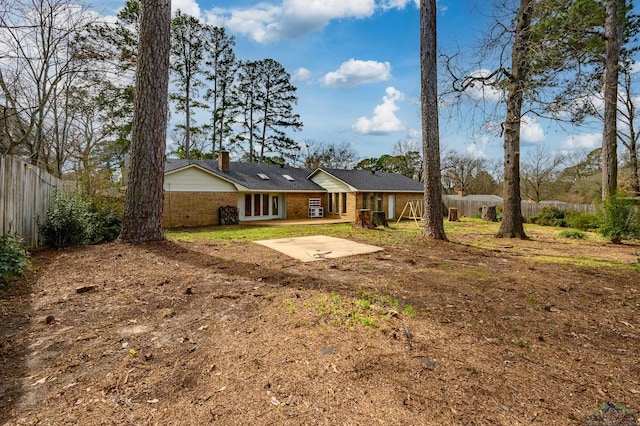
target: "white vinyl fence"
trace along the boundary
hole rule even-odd
[[[54,189],[61,184],[60,180],[41,169],[14,157],[6,156],[0,156],[0,235],[17,233],[22,236],[29,247],[34,248],[38,246],[38,233],[36,217],[44,218],[47,209],[51,201]]]

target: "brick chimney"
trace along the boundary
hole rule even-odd
[[[223,172],[229,172],[230,162],[230,156],[229,151],[224,151],[224,150],[219,152],[218,161],[218,169]]]

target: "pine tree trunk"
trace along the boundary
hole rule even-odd
[[[423,144],[424,172],[424,190],[425,208],[423,236],[438,240],[447,240],[444,228],[442,209],[442,190],[440,160],[437,85],[437,73],[436,0],[422,0],[420,8],[421,12],[420,21],[421,38],[420,42],[421,54],[421,97]]]
[[[169,65],[170,29],[171,12],[169,0],[142,0],[141,4],[138,67],[136,78],[136,92],[132,132],[131,156],[122,229],[120,239],[125,242],[136,243],[163,239],[163,190],[166,138]]]
[[[533,5],[533,0],[521,0],[519,10],[512,56],[512,69],[508,84],[507,115],[504,125],[504,149],[505,153],[504,160],[503,217],[499,230],[496,237],[501,238],[516,238],[527,239],[524,230],[521,209],[520,180],[520,139],[522,106],[524,89],[527,81],[529,65],[527,59],[527,51],[529,46],[531,17]]]
[[[618,0],[606,0],[605,47],[606,51],[605,62],[604,89],[604,127],[602,147],[602,199],[606,199],[608,195],[614,194],[617,190],[617,108],[620,44],[618,22]]]

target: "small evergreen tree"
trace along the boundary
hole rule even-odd
[[[611,243],[620,244],[623,240],[640,239],[640,214],[638,211],[638,206],[635,206],[632,200],[615,194],[610,194],[603,202],[598,211],[601,223],[599,231],[602,235],[610,239]]]

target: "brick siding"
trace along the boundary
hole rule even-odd
[[[164,198],[164,218],[163,223],[165,228],[190,227],[215,225],[219,225],[218,208],[227,205],[237,206],[237,193],[203,192],[170,192],[166,191]]]
[[[308,214],[309,198],[320,198],[322,201],[322,207],[324,208],[325,216],[327,215],[327,194],[322,192],[316,193],[290,193],[286,194],[286,207],[287,219],[303,219],[308,218]]]

